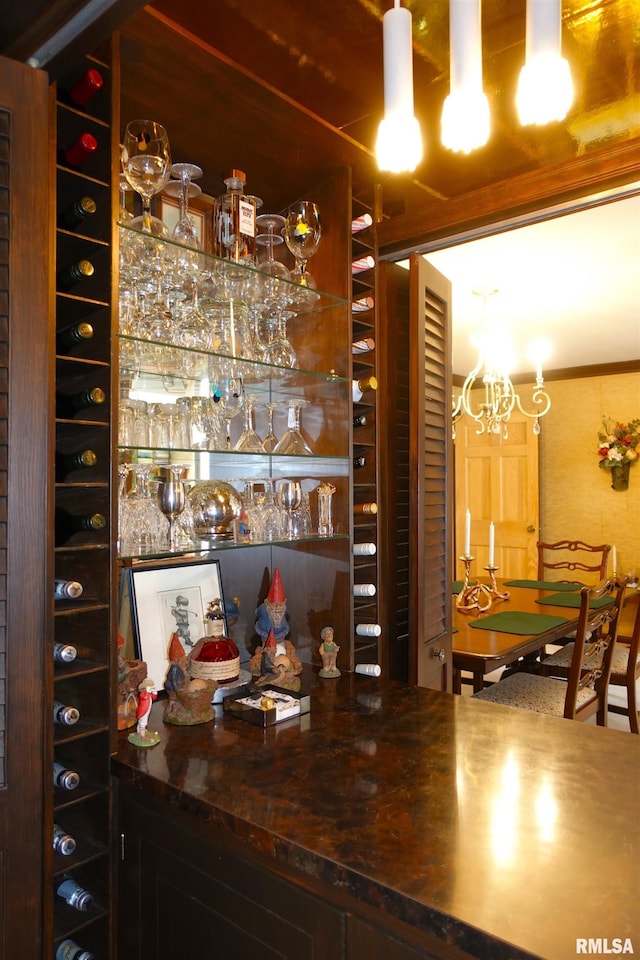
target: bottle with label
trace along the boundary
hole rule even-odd
[[[98,146],[96,138],[90,132],[84,132],[68,147],[64,151],[64,159],[71,167],[80,168],[86,161],[90,157],[94,154]]]
[[[92,263],[87,259],[80,259],[65,268],[58,273],[58,285],[60,289],[65,291],[70,290],[77,285],[93,277],[95,271]]]
[[[53,780],[54,786],[61,788],[68,791],[72,791],[78,787],[80,782],[80,778],[78,773],[65,767],[64,765],[58,762],[54,762],[53,767]]]
[[[75,707],[64,704],[58,701],[54,701],[53,706],[53,718],[55,723],[66,726],[71,726],[78,722],[80,718],[79,710]]]
[[[54,644],[53,651],[53,658],[55,662],[66,663],[73,662],[77,656],[77,651],[76,647],[70,644],[64,644],[58,642]]]
[[[84,195],[75,199],[60,215],[59,222],[61,227],[71,230],[76,229],[79,225],[84,223],[96,213],[97,209],[97,205],[94,199],[88,195]]]
[[[90,411],[94,408],[102,408],[106,400],[106,394],[101,388],[96,386],[73,394],[69,394],[58,392],[56,396],[56,417],[63,419],[73,419],[76,414],[83,411]]]
[[[66,939],[57,944],[54,960],[95,960],[94,954],[82,948],[74,941],[70,939]]]
[[[63,856],[68,856],[74,853],[77,845],[75,839],[60,826],[54,823],[53,832],[53,851]]]
[[[251,266],[256,264],[256,216],[257,202],[256,198],[245,194],[246,174],[241,170],[233,169],[229,177],[224,180],[228,192],[216,198],[214,206],[214,252],[218,257]]]
[[[56,600],[63,599],[76,599],[82,595],[83,591],[83,587],[80,582],[72,580],[56,579],[54,582],[54,597]]]
[[[106,527],[106,519],[103,514],[97,512],[79,515],[70,513],[61,509],[56,511],[55,524],[55,539],[56,545],[61,545],[67,542],[75,533],[85,533],[89,534],[101,531]]]
[[[361,400],[366,393],[377,389],[378,383],[377,379],[373,376],[359,379],[354,379],[352,382],[352,396],[353,402],[357,402]]]
[[[76,471],[94,468],[97,463],[97,456],[93,450],[89,449],[85,449],[71,454],[56,453],[56,482],[64,482],[69,475]]]
[[[79,911],[84,912],[90,910],[93,905],[94,899],[92,894],[70,877],[63,877],[56,887],[56,894],[64,900],[70,906]]]
[[[64,352],[88,341],[94,337],[94,330],[91,324],[85,321],[81,321],[64,328],[57,333],[56,342],[58,352]]]
[[[365,502],[363,503],[355,503],[353,507],[353,513],[359,515],[373,515],[378,513],[378,505],[374,502]]]
[[[103,76],[96,68],[89,68],[85,72],[73,85],[68,92],[69,99],[77,106],[84,106],[96,95],[103,85]]]
[[[205,615],[206,622],[205,626],[207,635],[216,638],[225,636],[225,621],[224,612],[222,608],[222,602],[220,598],[214,598],[208,605],[207,611]]]

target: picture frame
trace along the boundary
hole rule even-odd
[[[135,656],[147,663],[147,674],[154,682],[158,693],[162,692],[169,665],[168,653],[172,635],[177,633],[187,655],[205,633],[206,612],[209,602],[220,598],[224,616],[224,632],[228,636],[228,628],[219,560],[207,560],[190,563],[132,566],[128,572],[132,630]]]

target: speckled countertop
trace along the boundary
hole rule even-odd
[[[228,715],[197,727],[173,727],[162,722],[163,702],[154,704],[149,726],[162,734],[161,744],[145,751],[132,746],[123,734],[112,765],[115,775],[164,797],[251,844],[253,848],[330,885],[342,884],[356,898],[486,960],[532,956],[555,960],[575,958],[577,938],[631,939],[635,954],[640,956],[640,816],[640,737],[442,693],[343,673],[338,680],[323,680],[308,674],[303,689],[311,693],[311,714],[264,730]]]

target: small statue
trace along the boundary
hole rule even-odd
[[[136,713],[137,721],[136,731],[128,736],[128,741],[139,747],[150,747],[155,745],[161,740],[157,732],[147,730],[149,714],[153,703],[157,698],[157,693],[153,679],[148,677],[138,686],[138,705]]]
[[[289,634],[289,625],[286,618],[286,600],[281,579],[279,568],[275,568],[273,578],[269,592],[263,603],[257,609],[255,627],[257,633],[263,640],[267,639],[271,630],[273,630],[276,642],[283,640]]]
[[[176,725],[194,725],[212,720],[215,715],[211,700],[218,685],[215,681],[191,677],[191,655],[187,656],[177,632],[173,632],[169,649],[170,666],[167,672],[164,686],[168,696],[163,717],[164,722]]]
[[[319,672],[320,678],[330,679],[339,677],[341,672],[336,665],[337,655],[340,649],[334,640],[334,628],[328,626],[323,628],[320,635],[322,641],[319,647],[319,653],[321,657],[323,665]]]
[[[257,685],[263,686],[270,683],[295,692],[299,691],[301,684],[299,675],[302,671],[302,664],[296,653],[293,643],[286,638],[289,631],[289,626],[286,619],[286,602],[279,569],[276,567],[268,595],[256,611],[256,631],[265,641],[262,647],[257,648],[248,665],[249,670]]]
[[[128,729],[136,725],[136,713],[138,705],[138,687],[147,676],[147,663],[142,660],[125,658],[124,653],[125,640],[118,630],[118,687],[117,726],[118,730]]]

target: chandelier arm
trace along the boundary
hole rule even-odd
[[[542,408],[531,412],[524,409],[521,403],[519,396],[515,394],[518,408],[523,415],[533,419],[537,419],[545,415],[549,410],[551,406],[551,400],[548,394],[541,388],[536,388],[532,395],[532,402]]]

